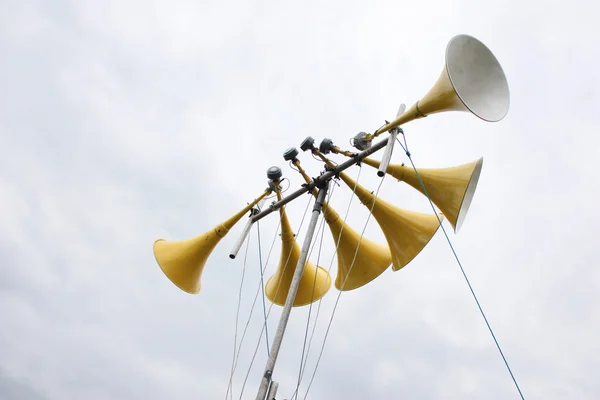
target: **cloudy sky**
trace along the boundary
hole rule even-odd
[[[238,295],[244,271],[237,348],[260,281],[257,230],[252,231],[247,257],[226,258],[243,225],[243,221],[216,247],[204,271],[202,292],[195,296],[182,292],[164,277],[151,254],[156,238],[180,240],[208,231],[264,191],[268,166],[280,165],[294,190],[302,181],[280,156],[287,147],[298,146],[304,137],[331,138],[343,148],[357,131],[371,131],[394,116],[400,102],[410,105],[427,92],[442,70],[446,42],[459,32],[474,35],[490,47],[504,68],[511,89],[511,109],[505,120],[490,125],[466,113],[441,114],[405,125],[408,143],[417,167],[448,167],[485,157],[480,184],[462,231],[450,236],[526,399],[590,399],[599,397],[600,276],[595,236],[600,222],[598,177],[600,84],[596,70],[600,54],[596,38],[600,6],[591,0],[559,1],[346,2],[90,1],[3,0],[0,4],[0,366],[0,398],[26,400],[225,399],[232,364]],[[441,231],[406,269],[386,272],[364,288],[341,295],[308,398],[515,399],[519,397]],[[249,322],[232,383],[231,399],[254,398],[266,359],[266,344],[258,341],[264,316],[260,296]],[[294,309],[274,377],[280,384],[280,398],[290,398],[296,389],[309,307]],[[322,303],[298,397],[305,396],[339,292],[333,287]],[[409,210],[430,212],[428,200],[410,188],[386,178],[379,196]],[[263,262],[277,232],[275,214],[260,223]],[[353,198],[347,223],[360,233],[367,220],[368,210]],[[309,200],[305,195],[286,208],[294,229],[299,227]],[[344,216],[352,196],[343,184],[332,192],[331,204]],[[372,168],[348,172],[373,191],[380,183]],[[333,258],[333,242],[326,227],[319,264],[328,269]],[[276,270],[281,245],[276,239],[264,279]],[[300,160],[313,177],[323,166],[304,153]],[[383,235],[371,218],[365,236],[383,244]],[[281,309],[275,306],[269,317],[268,330],[271,343]],[[406,156],[397,150],[392,162],[406,162]],[[303,240],[306,220],[297,234]],[[316,263],[318,246],[310,257]]]

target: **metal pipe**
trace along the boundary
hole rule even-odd
[[[386,172],[391,159],[392,154],[394,145],[397,137],[399,133],[399,128],[395,128],[390,131],[390,136],[388,137],[388,141],[383,154],[377,174],[379,177],[383,177]]]
[[[296,296],[303,273],[311,243],[322,207],[325,200],[328,187],[328,182],[319,190],[318,196],[315,202],[306,235],[300,255],[281,316],[278,327],[271,346],[270,353],[259,388],[256,400],[265,400],[278,355],[294,301]]]
[[[365,158],[386,146],[389,140],[389,136],[372,145],[370,148],[359,153],[353,158],[348,160],[343,163],[338,165],[334,169],[324,173],[299,189],[277,202],[271,205],[267,209],[252,217],[252,220],[255,222],[265,217],[295,199],[317,187],[318,188],[322,186],[332,178],[341,172],[358,163]]]
[[[255,221],[250,217],[247,222],[238,240],[234,246],[229,256],[232,260],[236,257],[238,253],[246,239],[250,231],[252,226]],[[260,210],[266,201],[267,200],[263,198],[256,206],[258,208],[253,208],[251,212],[252,216],[258,214]]]
[[[272,382],[269,388],[268,394],[267,396],[267,400],[276,400],[277,390],[278,392],[278,386],[279,386],[277,382]]]

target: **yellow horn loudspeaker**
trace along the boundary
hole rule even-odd
[[[284,208],[280,207],[282,250],[279,265],[274,275],[270,277],[265,286],[265,291],[266,295],[270,301],[280,306],[284,306],[291,284],[296,267],[298,263],[301,251],[300,247],[297,242]],[[294,307],[306,305],[316,301],[323,297],[329,291],[331,284],[331,278],[328,272],[320,266],[316,266],[307,259],[296,296],[293,303]],[[281,201],[281,193],[277,190],[277,198]]]
[[[349,291],[365,285],[375,279],[387,269],[392,262],[391,252],[387,246],[381,245],[361,236],[341,219],[339,215],[326,201],[323,205],[323,213],[332,235],[336,246],[337,264],[338,268],[335,283],[336,288],[341,291]],[[289,158],[307,183],[311,182],[310,177],[305,172],[296,156],[297,150],[291,149],[285,152],[293,154]],[[312,192],[315,197],[319,195],[315,188]]]
[[[153,248],[154,255],[157,262],[163,272],[171,282],[184,291],[191,294],[197,294],[201,288],[201,276],[206,262],[211,253],[218,243],[241,218],[247,213],[263,198],[270,193],[267,191],[252,203],[221,224],[217,225],[214,229],[193,238],[179,241],[168,241],[163,239],[159,239],[155,241]]]
[[[414,169],[405,165],[392,164],[388,166],[387,173],[400,181],[405,182],[425,195],[429,195],[432,201],[446,217],[453,227],[455,232],[458,232],[466,216],[474,195],[480,175],[483,163],[483,157],[475,161],[454,167],[434,169],[416,169],[423,182],[423,186]],[[366,157],[362,162],[375,168],[379,168],[380,162]],[[427,193],[423,188],[424,184]]]
[[[399,208],[381,199],[377,198],[370,192],[350,178],[347,174],[341,171],[340,176],[347,186],[355,192],[361,203],[371,210],[374,217],[382,230],[390,248],[392,257],[392,267],[394,271],[400,270],[419,254],[428,243],[439,228],[443,215],[439,214],[440,222],[435,215],[411,211]]]
[[[380,275],[389,267],[392,262],[392,256],[389,248],[374,242],[364,237],[361,238],[360,234],[344,223],[337,212],[326,203],[323,205],[324,213],[324,217],[329,227],[337,247],[336,253],[338,264],[338,269],[335,284],[336,288],[341,291],[347,291],[355,289],[365,285],[375,279]]]
[[[375,136],[413,120],[432,114],[449,111],[467,111],[485,121],[494,122],[502,120],[507,114],[510,103],[510,97],[508,84],[504,71],[494,54],[482,42],[471,36],[462,34],[456,36],[450,40],[447,46],[445,56],[445,65],[438,79],[428,93],[401,115],[376,132]]]

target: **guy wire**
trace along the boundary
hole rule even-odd
[[[314,379],[323,353],[326,342],[336,311],[340,298],[343,292],[344,291],[340,290],[336,299],[330,320],[324,336],[323,343],[316,363],[315,368],[311,377],[307,390],[303,399],[306,400],[306,398],[312,385]],[[360,236],[356,251],[352,261],[351,265],[342,285],[342,289],[344,287],[346,282],[353,267],[358,253],[359,247],[370,219],[374,207],[376,203],[374,200],[370,210],[370,211]],[[381,180],[375,193],[374,197],[377,198],[379,192],[385,178],[385,175]]]
[[[226,399],[229,394],[233,392],[232,383],[232,379],[234,371],[234,367],[236,358],[237,338],[240,306],[241,305],[242,291],[244,280],[248,253],[250,241],[250,235],[246,242],[246,246],[244,259],[241,278],[238,296],[238,301],[236,314],[234,335],[233,356],[229,381],[228,388],[226,394]]]
[[[301,359],[298,374],[298,380],[296,390],[292,396],[297,395],[297,391],[300,385],[303,373],[305,363],[304,359],[309,328],[310,328],[310,323],[312,311],[314,294],[316,283],[317,276],[316,273],[313,282],[313,287],[307,320],[306,328],[304,336]],[[322,226],[320,235],[319,248],[316,263],[317,267],[319,265],[320,261],[322,246],[323,242],[326,218],[325,214],[323,213],[321,221]],[[329,204],[334,192],[335,186],[334,184],[328,194],[327,204]],[[317,313],[313,326],[316,326],[318,315]],[[308,351],[305,356],[308,357]],[[319,300],[319,306],[320,304],[320,299]]]
[[[345,227],[346,220],[348,218],[352,203],[355,197],[355,192],[356,186],[360,179],[362,168],[359,168],[357,176],[355,181],[355,185],[351,192],[351,196],[349,201],[343,221],[342,227],[339,235],[337,239],[336,246],[331,259],[330,264],[327,270],[329,274],[336,259],[336,255],[340,244],[342,234]],[[308,360],[308,356],[311,348],[313,338],[315,333],[317,321],[319,317],[320,313],[322,299],[319,299],[317,307],[317,311],[315,319],[311,333],[304,363],[301,373],[300,381],[301,383]],[[292,396],[297,398],[300,383],[299,382]]]
[[[262,298],[263,310],[265,329],[265,334],[267,353],[268,357],[270,355],[269,336],[268,334],[267,317],[265,300],[264,287],[264,275],[263,270],[262,255],[260,229],[260,221],[257,221],[257,233],[258,239],[259,259],[260,281],[260,285],[262,292]]]
[[[452,252],[474,299],[481,314],[500,354],[518,392],[522,400],[524,400],[524,397],[515,377],[501,348],[483,310],[471,284],[446,231],[425,186],[423,181],[413,161],[407,145],[406,138],[403,131],[401,131],[404,141],[404,146],[397,137],[397,140],[400,145],[409,159],[414,170],[436,216]]]
[[[240,343],[235,360],[235,364],[233,368],[233,371],[230,377],[230,381],[233,377],[233,374],[237,368],[237,364],[239,360],[239,355],[241,351],[241,346],[243,342],[252,317],[253,311],[257,301],[259,292],[260,292],[260,287],[257,288],[251,309],[247,320],[244,329],[240,342]],[[278,235],[279,225],[278,223],[273,240],[265,263],[265,267],[262,270],[263,274],[273,249],[277,237]]]
[[[239,399],[241,400],[245,387],[259,347],[263,332],[265,330],[266,324],[263,324],[256,347],[246,374],[243,385],[241,390]],[[312,203],[312,199],[309,198],[309,200],[300,224],[298,231],[300,231],[306,216],[309,207]],[[267,318],[268,318],[273,307],[274,303],[272,302],[269,307],[267,314]],[[292,253],[291,250],[286,261],[286,265],[284,268],[284,272]],[[281,285],[280,281],[275,294],[274,297],[276,297]],[[257,289],[258,294],[259,289]]]

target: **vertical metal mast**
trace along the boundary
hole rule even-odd
[[[301,278],[303,274],[309,250],[316,227],[319,215],[323,206],[329,183],[327,180],[319,190],[318,196],[315,202],[300,256],[295,271],[282,313],[277,330],[274,337],[270,352],[256,398],[256,400],[265,400],[269,387],[278,355],[294,301],[298,290]]]

